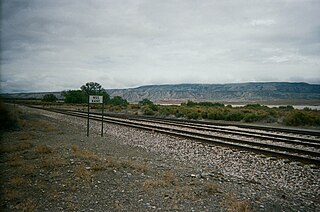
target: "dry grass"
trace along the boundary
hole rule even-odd
[[[17,152],[32,148],[33,146],[34,145],[30,142],[28,141],[24,141],[16,144],[6,144],[8,145],[1,144],[0,147],[0,153],[10,153]]]
[[[67,191],[69,191],[76,192],[77,191],[77,187],[78,183],[72,179],[70,178],[66,178],[62,180],[62,183]],[[90,178],[91,180],[91,177]]]
[[[9,163],[9,165],[13,167],[22,166],[25,162],[22,157],[16,154],[11,154],[13,155],[9,155],[8,159]]]
[[[148,179],[144,181],[142,187],[143,185],[143,189],[146,190],[152,189],[158,187],[163,187],[167,184],[162,180],[156,179]]]
[[[77,204],[73,201],[68,201],[68,211],[79,211]]]
[[[147,190],[159,187],[163,187],[171,185],[174,185],[176,180],[176,174],[170,171],[165,171],[162,175],[162,179],[148,179],[143,182],[143,189],[146,190]]]
[[[58,168],[66,165],[67,163],[66,159],[51,156],[51,157],[44,159],[41,161],[41,167],[44,168]]]
[[[27,212],[31,212],[36,211],[36,206],[37,208],[35,201],[29,198],[30,199],[28,199],[25,201],[24,201],[17,206],[17,207],[20,211]]]
[[[19,187],[25,184],[26,184],[27,180],[25,179],[21,176],[16,176],[14,177],[8,180],[10,181],[7,183],[13,187]]]
[[[19,192],[18,194],[17,190],[13,189],[5,189],[3,193],[4,194],[3,198],[4,196],[4,199],[11,201],[13,201],[19,199],[20,197]]]
[[[77,145],[73,144],[71,147],[72,151],[75,153],[79,151],[80,151],[80,147]]]
[[[135,164],[134,163],[132,160],[124,160],[126,161],[121,161],[120,163],[120,167],[125,168],[132,168],[133,169]]]
[[[252,211],[250,205],[247,201],[242,201],[238,200],[234,194],[230,193],[229,192],[226,196],[225,205],[228,212],[248,212]]]
[[[174,173],[171,171],[165,171],[162,176],[163,176],[164,181],[168,184],[174,184],[176,179],[176,177],[175,173]]]
[[[108,167],[107,163],[103,161],[97,161],[93,163],[91,167],[92,170],[95,171],[102,171],[107,169]]]
[[[194,192],[192,187],[188,186],[178,186],[180,187],[176,187],[175,190],[174,195],[174,199],[178,199],[182,200],[186,199],[191,200],[196,200],[197,198],[197,196],[195,192]]]
[[[41,144],[42,145],[38,145],[35,150],[37,153],[42,154],[48,154],[53,152],[52,148],[48,147],[47,145]]]
[[[23,164],[22,169],[22,174],[27,175],[35,175],[36,173],[36,169],[35,165],[31,164]]]
[[[71,149],[72,149],[75,156],[79,158],[91,160],[98,160],[99,158],[96,154],[88,150],[84,150],[80,149],[80,147],[76,145],[72,145]]]
[[[60,196],[60,195],[56,188],[52,188],[48,190],[47,193],[47,194],[50,199],[50,200],[54,201],[58,201],[57,200]]]
[[[18,139],[22,141],[34,140],[32,139],[34,139],[34,135],[30,133],[25,133],[21,135],[20,135]]]
[[[78,167],[77,166],[74,172],[76,178],[86,180],[84,181],[90,182],[91,180],[91,171],[87,169],[86,168],[86,167],[82,165]]]
[[[209,194],[213,194],[220,193],[220,189],[219,185],[218,185],[214,183],[209,182],[204,185],[204,190]]]
[[[116,168],[114,169],[122,168],[126,169],[127,168],[133,169],[138,171],[139,172],[143,173],[147,172],[148,168],[147,164],[140,164],[133,162],[135,161],[130,160],[118,161],[113,158],[110,157],[104,160],[95,160],[95,162],[91,165],[91,169],[94,171],[101,171],[105,170],[109,168]]]
[[[146,173],[149,169],[147,164],[134,164],[134,169],[142,173]]]
[[[108,158],[106,161],[106,163],[107,167],[114,168],[119,168],[119,164],[116,160],[112,158]]]
[[[37,130],[37,131],[39,130],[49,132],[57,131],[58,130],[57,126],[56,126],[53,124],[43,120],[39,120],[35,121],[30,121],[26,124],[33,130]]]

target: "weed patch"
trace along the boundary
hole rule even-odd
[[[220,193],[220,189],[219,185],[218,185],[214,183],[209,183],[209,182],[205,184],[204,187],[205,192],[207,192],[207,193],[212,195],[213,194]]]
[[[66,165],[67,163],[65,159],[60,158],[51,156],[51,157],[43,159],[41,163],[41,167],[46,168],[58,168]]]
[[[143,185],[143,189],[145,190],[149,190],[157,187],[163,187],[167,184],[162,180],[156,179],[148,179],[144,181],[142,187]]]
[[[174,173],[171,171],[165,171],[163,174],[163,178],[166,183],[169,184],[174,184],[176,179],[176,177],[175,173]]]
[[[46,121],[41,120],[37,120],[35,121],[31,121],[27,123],[32,130],[39,131],[37,130],[49,132],[57,131],[57,127],[53,124]]]
[[[31,176],[34,176],[36,173],[36,169],[35,165],[31,164],[24,164],[22,167],[22,172],[23,174],[29,176],[27,175]]]
[[[86,168],[86,167],[82,165],[83,166],[80,166],[76,168],[74,173],[76,178],[85,180],[86,182],[90,182],[91,180],[91,172],[87,169]]]
[[[182,186],[180,187],[176,187],[175,189],[174,198],[176,199],[178,199],[183,200],[181,199],[195,200],[197,199],[197,195],[196,194],[193,190],[192,187],[188,186]]]
[[[11,185],[13,187],[19,187],[25,184],[26,182],[26,180],[21,176],[16,176],[12,178],[9,180],[9,185]]]
[[[226,196],[225,205],[228,212],[248,212],[252,211],[250,206],[248,202],[246,201],[242,201],[238,200],[234,194],[230,193],[229,192]]]
[[[46,145],[41,144],[43,145],[38,145],[36,148],[36,152],[42,154],[47,154],[52,153],[52,148],[51,148]]]
[[[7,145],[1,144],[0,147],[0,153],[10,153],[17,152],[32,148],[33,146],[34,145],[30,142],[28,141],[24,141],[16,144],[5,144]]]
[[[17,205],[17,206],[15,207],[21,211],[28,212],[36,211],[36,209],[37,205],[36,205],[35,201],[29,198],[30,199],[28,199],[25,201]]]
[[[91,160],[98,160],[99,158],[96,154],[88,150],[83,150],[79,148],[80,147],[76,145],[72,145],[71,149],[72,149],[74,155],[79,158]]]
[[[19,192],[15,189],[6,189],[3,191],[3,195],[5,196],[3,196],[5,200],[12,201],[16,200],[20,198]]]
[[[134,169],[142,173],[146,173],[148,170],[149,169],[147,164],[135,164],[134,167]]]
[[[24,163],[24,161],[22,157],[16,154],[12,154],[14,155],[10,155],[9,158],[9,165],[13,167],[22,166]]]
[[[107,169],[108,167],[107,163],[102,161],[98,161],[94,163],[91,168],[93,171],[102,171]]]
[[[107,167],[114,168],[119,168],[120,167],[118,162],[112,158],[108,158],[106,161],[106,163]]]

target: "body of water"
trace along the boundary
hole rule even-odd
[[[320,105],[291,105],[296,109],[300,109],[309,108],[313,110],[320,110]],[[288,106],[286,105],[263,105],[271,108],[273,107]],[[246,105],[244,105],[232,105],[232,107],[242,107]]]

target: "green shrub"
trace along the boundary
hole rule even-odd
[[[202,111],[201,113],[201,117],[204,119],[207,119],[208,117],[208,113],[206,111]]]
[[[161,107],[159,111],[159,115],[162,116],[167,117],[165,116],[169,116],[171,114],[169,109],[166,107]]]
[[[279,109],[286,110],[294,110],[294,107],[290,105],[286,105],[288,106],[279,106]]]
[[[180,110],[176,110],[175,115],[176,118],[179,118],[184,116],[184,115]]]
[[[209,112],[207,116],[208,116],[208,119],[217,120],[223,120],[225,119],[223,113],[220,111],[213,111]]]
[[[230,121],[241,121],[244,117],[244,115],[240,112],[231,112],[227,114],[226,114],[225,118],[224,116],[225,120]]]
[[[316,115],[318,114],[314,114],[303,111],[292,111],[285,117],[284,121],[286,125],[291,126],[295,126],[314,125],[320,125],[320,120],[319,116]]]
[[[250,114],[246,114],[243,119],[244,122],[254,122],[259,120],[259,118],[256,114],[252,113]]]
[[[131,104],[127,107],[129,107],[129,109],[138,110],[142,107],[138,104]]]
[[[151,108],[147,107],[144,111],[144,115],[154,115],[155,113]]]
[[[198,119],[200,114],[196,112],[188,112],[186,115],[187,118],[190,119]]]
[[[211,107],[225,107],[225,105],[221,103],[217,102],[216,103],[208,102],[194,102],[189,100],[187,103],[183,103],[182,106],[194,107],[195,106]]]
[[[260,108],[264,108],[267,106],[263,106],[259,104],[248,104],[243,107],[248,108],[254,108],[252,109]]]
[[[109,102],[110,104],[116,106],[120,106],[127,107],[129,103],[128,103],[126,99],[123,99],[123,98],[119,96],[116,96],[112,98]]]
[[[53,94],[45,94],[43,97],[42,101],[47,102],[56,102],[58,100],[56,96]]]

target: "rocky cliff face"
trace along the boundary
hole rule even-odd
[[[199,101],[252,101],[285,100],[320,100],[320,85],[316,85],[304,83],[276,83],[248,83],[226,84],[189,84],[167,85],[152,85],[129,89],[111,89],[106,91],[112,96],[120,96],[131,102],[137,102],[145,98],[147,98],[153,101],[170,100],[187,100],[187,99]]]
[[[125,89],[110,89],[106,91],[112,96],[120,96],[126,99],[130,102],[138,102],[145,98],[149,99],[155,102],[168,101],[172,100],[183,101],[189,100],[198,101],[209,101],[232,102],[243,102],[254,101],[258,102],[273,101],[287,101],[292,102],[297,100],[300,101],[311,101],[320,104],[320,85],[303,83],[272,82],[270,83],[245,83],[223,84],[188,84],[166,85],[155,85],[143,86],[135,88]],[[41,99],[44,95],[50,92],[46,92],[44,93],[30,93],[8,94],[1,94],[5,97],[20,98],[37,98]],[[60,92],[51,92],[59,98],[63,98]]]

